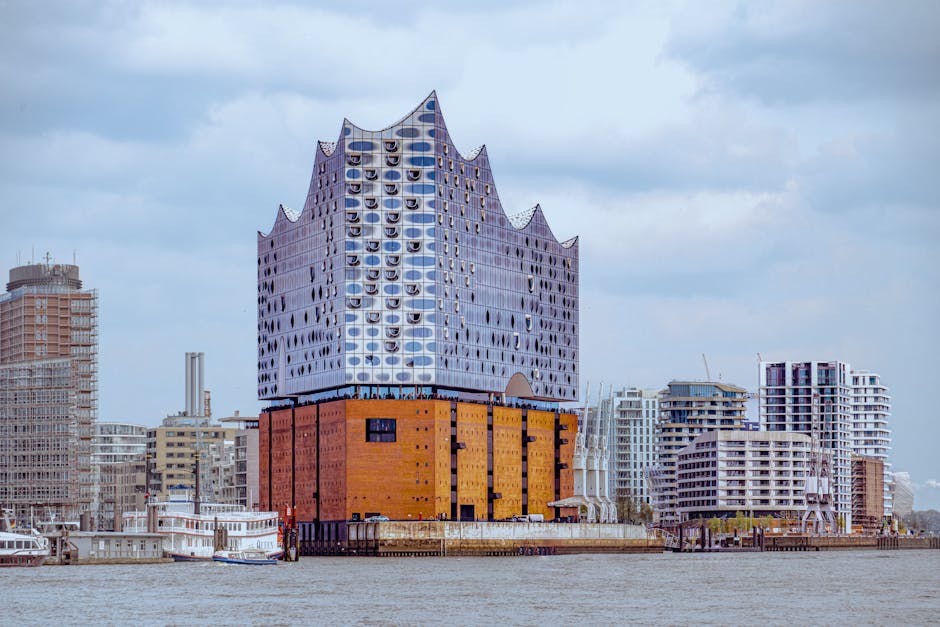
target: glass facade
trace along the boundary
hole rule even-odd
[[[346,120],[337,143],[320,142],[306,203],[301,213],[281,206],[271,233],[258,235],[258,397],[269,401],[348,386],[452,389],[490,393],[505,393],[512,378],[524,377],[523,390],[513,387],[512,396],[560,401],[577,399],[578,323],[578,240],[556,241],[539,207],[508,218],[499,202],[485,147],[463,156],[454,148],[434,92],[400,122],[380,131],[365,131]]]

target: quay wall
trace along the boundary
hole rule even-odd
[[[636,525],[608,524],[586,524],[471,522],[432,521],[420,522],[390,522],[361,522],[349,524],[346,549],[349,553],[371,555],[493,555],[663,552],[662,539],[648,536],[644,527]]]
[[[769,536],[764,538],[763,551],[807,551],[861,550],[940,549],[940,537],[884,536],[820,536],[816,537],[806,536]]]

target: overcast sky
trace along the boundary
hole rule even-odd
[[[916,484],[915,508],[940,507],[937,352],[940,315],[940,36],[940,4],[933,2],[644,3],[596,2],[346,3],[344,10],[310,3],[0,2],[0,272],[49,251],[61,262],[76,256],[86,285],[100,291],[100,419],[152,424],[183,408],[183,352],[204,350],[215,415],[256,412],[256,231],[270,230],[278,203],[302,208],[318,139],[336,140],[344,116],[369,129],[395,122],[436,88],[448,126],[462,152],[487,143],[501,201],[513,213],[539,202],[558,239],[581,236],[581,382],[658,387],[675,378],[705,379],[701,354],[706,352],[712,375],[755,390],[758,354],[773,360],[840,359],[881,374],[893,397],[894,466],[910,472]]]

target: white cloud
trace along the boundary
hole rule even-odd
[[[923,35],[936,20],[911,24],[911,15],[936,11],[929,2],[887,10],[879,5],[786,3],[769,6],[594,2],[523,5],[493,1],[449,7],[414,3],[331,9],[294,4],[108,3],[83,6],[11,5],[0,24],[0,140],[0,242],[12,266],[15,251],[37,246],[64,257],[77,248],[84,279],[102,290],[102,417],[152,421],[176,406],[180,352],[206,349],[216,404],[250,412],[254,406],[254,233],[270,228],[278,202],[300,208],[306,195],[316,139],[335,140],[344,116],[367,128],[385,127],[437,88],[449,128],[461,150],[487,143],[501,200],[510,214],[540,202],[557,237],[581,237],[581,369],[586,379],[657,387],[674,377],[702,377],[701,352],[725,379],[753,387],[757,350],[772,358],[841,358],[878,371],[893,391],[894,461],[929,477],[930,443],[940,438],[925,392],[940,337],[938,179],[937,84],[932,75],[939,39]],[[150,386],[144,395],[123,383],[126,372]]]

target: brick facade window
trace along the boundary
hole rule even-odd
[[[368,418],[366,421],[366,442],[396,442],[396,419],[384,418]]]

